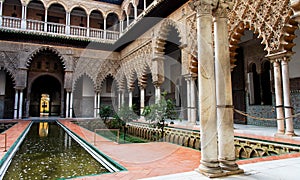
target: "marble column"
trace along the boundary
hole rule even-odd
[[[23,105],[23,90],[20,90],[19,106],[19,107],[18,111],[19,109],[18,118],[21,119],[22,119]]]
[[[98,117],[97,116],[97,96],[98,98],[97,93],[96,91],[94,94],[94,118]]]
[[[70,20],[71,16],[70,12],[66,12],[66,30],[65,31],[67,32],[65,32],[68,36],[70,33]]]
[[[70,109],[69,112],[70,110],[69,114],[70,113],[69,117],[72,118],[73,116],[73,93],[71,90],[70,95],[70,106],[69,104]]]
[[[223,173],[219,165],[218,156],[217,132],[216,109],[215,77],[214,66],[213,40],[212,33],[212,22],[213,18],[212,13],[212,4],[206,1],[202,0],[194,0],[189,3],[191,8],[197,12],[197,33],[198,55],[198,73],[199,95],[199,103],[200,101],[199,110],[200,125],[201,147],[201,155],[200,166],[196,170],[205,175],[211,177],[217,176],[218,174]]]
[[[66,113],[65,117],[68,118],[69,116],[69,93],[67,90],[66,97]]]
[[[86,36],[89,37],[90,35],[90,16],[88,13],[87,18],[87,32]]]
[[[283,135],[285,131],[283,118],[284,118],[283,106],[282,87],[281,74],[280,59],[274,59],[276,60],[272,60],[273,64],[274,73],[274,77],[275,95],[275,100],[276,114],[276,118],[279,119],[283,119],[281,120],[277,120],[277,131],[276,135]]]
[[[100,117],[100,113],[99,115],[100,112],[101,100],[101,91],[97,93],[97,117]]]
[[[138,18],[137,17],[137,7],[138,6],[134,5],[134,19]]]
[[[27,27],[26,26],[26,22],[27,10],[27,6],[22,4],[22,16],[21,25],[21,29],[25,30]]]
[[[216,87],[217,115],[218,149],[218,158],[222,169],[228,171],[243,172],[236,163],[235,152],[234,138],[233,115],[232,85],[231,78],[231,70],[229,50],[228,26],[227,21],[228,21],[227,14],[231,8],[231,4],[227,2],[220,2],[218,9],[214,13],[214,36],[215,58],[215,65]]]
[[[14,119],[17,119],[18,117],[18,108],[19,96],[19,92],[16,88],[15,92],[15,96],[14,109]]]
[[[2,27],[2,20],[3,22],[2,18],[3,19],[2,15],[3,17],[3,1],[0,1],[0,27]]]
[[[144,87],[140,87],[140,114],[142,114],[144,110],[145,102],[145,88]]]
[[[48,16],[48,10],[49,9],[45,8],[45,15],[44,19],[45,17],[44,24],[44,31],[47,32],[48,28],[47,30],[48,24],[47,26]]]
[[[104,35],[104,39],[107,39],[107,34],[106,36],[107,32],[107,19],[106,18],[108,17],[105,17],[104,20],[104,33],[103,37]]]
[[[146,10],[147,6],[146,5],[146,0],[144,0],[144,8],[143,6],[144,10]]]
[[[190,89],[190,116],[191,120],[190,118],[190,123],[194,125],[196,124],[197,117],[196,102],[195,91],[196,93],[195,88],[196,90],[195,85],[195,81],[193,77],[191,78]]]
[[[161,99],[161,93],[160,84],[156,84],[154,85],[155,87],[155,103],[159,103],[159,102]]]
[[[132,101],[133,96],[132,98],[133,94],[133,90],[129,90],[128,101],[129,99],[128,103],[129,101],[129,108],[132,109],[132,104],[133,106]]]
[[[124,107],[125,105],[125,92],[124,88],[121,92],[121,106]]]
[[[191,99],[191,79],[190,74],[189,76],[185,78],[187,83],[187,94],[186,92],[187,96],[187,115],[188,123],[191,123],[191,111],[190,107],[191,107],[190,103]]]
[[[282,83],[283,89],[284,105],[285,121],[286,126],[286,130],[285,134],[288,136],[294,136],[295,134],[293,124],[292,111],[292,107],[290,97],[290,90],[289,73],[289,69],[288,65],[289,57],[284,57],[282,61],[281,60],[282,74]]]

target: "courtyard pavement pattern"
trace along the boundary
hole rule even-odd
[[[116,179],[129,180],[141,179],[156,180],[175,180],[210,179],[194,171],[199,165],[200,161],[200,152],[190,148],[183,147],[173,144],[161,142],[156,142],[137,144],[118,144],[107,140],[97,135],[97,141],[95,147],[128,170],[115,173],[96,176],[90,176],[78,178],[83,180],[96,179],[107,179],[112,180]],[[265,180],[281,179],[286,180],[300,179],[300,153],[260,158],[255,158],[247,160],[241,160],[237,162],[245,172],[244,174],[214,179],[261,179]],[[234,125],[235,129],[235,135],[257,138],[267,140],[282,141],[300,145],[300,135],[292,138],[280,137],[275,138],[274,135],[276,128],[260,127],[248,125]],[[7,144],[10,148],[25,128],[29,125],[30,121],[23,120],[6,131],[8,140]],[[94,133],[74,124],[67,120],[60,120],[64,125],[90,143],[94,145]],[[4,148],[4,137],[0,137],[0,156],[3,157],[6,152],[3,152]],[[198,129],[198,126],[190,127],[183,127]],[[296,130],[296,134],[300,134],[300,130]]]

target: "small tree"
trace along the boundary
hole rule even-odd
[[[171,99],[165,99],[167,93],[165,91],[162,95],[161,99],[158,103],[150,105],[145,107],[143,112],[142,114],[146,119],[148,121],[151,123],[155,124],[158,126],[160,126],[162,122],[163,124],[165,119],[176,119],[178,116],[176,112],[175,111],[175,105]]]
[[[99,114],[102,119],[103,119],[104,123],[106,123],[112,112],[111,106],[105,105],[107,106],[102,106],[101,105]]]

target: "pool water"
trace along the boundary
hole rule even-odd
[[[42,123],[34,123],[30,129],[19,150],[14,157],[3,179],[11,180],[28,179],[59,179],[90,175],[94,175],[109,172],[74,140],[56,123],[40,122]]]

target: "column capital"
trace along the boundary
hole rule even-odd
[[[216,7],[218,3],[218,0],[191,0],[193,1],[189,2],[189,5],[192,10],[197,12],[198,15],[210,14],[212,13],[212,9]]]
[[[290,58],[293,54],[293,52],[282,51],[280,52],[268,55],[265,57],[269,58],[271,63],[285,61],[290,61]]]
[[[213,10],[213,15],[216,17],[223,18],[227,18],[228,16],[228,14],[233,8],[234,3],[233,0],[226,0],[228,1],[223,0],[219,0],[217,7]]]

